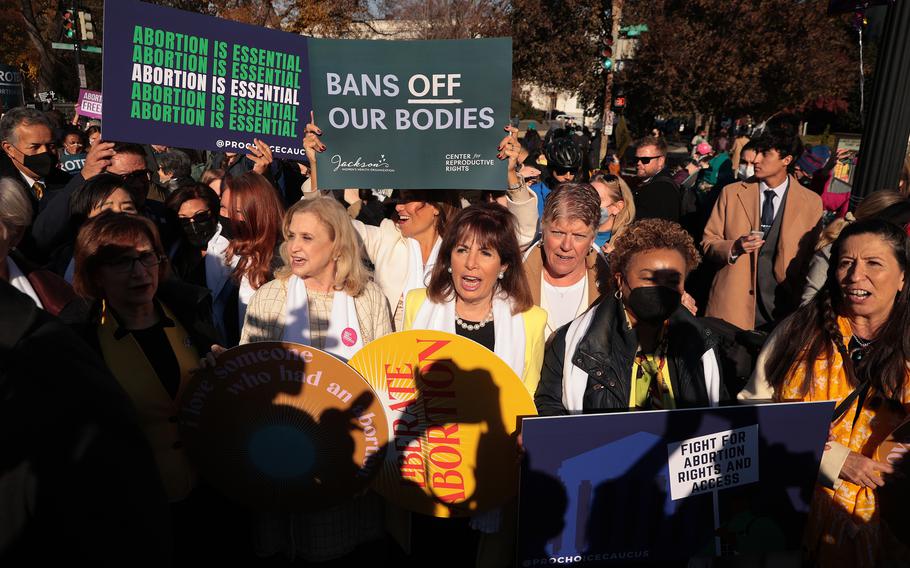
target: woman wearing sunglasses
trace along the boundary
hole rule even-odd
[[[538,212],[541,219],[543,217],[546,198],[559,184],[575,181],[579,173],[582,163],[582,153],[576,144],[568,137],[553,139],[547,146],[545,151],[548,173],[543,180],[530,186],[530,190],[537,195]]]
[[[225,260],[229,241],[224,234],[224,229],[218,218],[220,203],[218,195],[209,187],[199,182],[183,187],[169,196],[166,202],[168,209],[176,215],[181,229],[180,237],[168,252],[174,274],[186,282],[201,287],[208,288],[212,295],[214,324],[225,340],[228,347],[237,346],[240,335],[238,308],[238,286],[231,277],[232,265]]]

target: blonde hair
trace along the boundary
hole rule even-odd
[[[892,205],[903,201],[908,198],[899,192],[888,190],[883,190],[870,193],[857,207],[854,215],[848,214],[846,218],[838,218],[831,222],[825,229],[820,236],[815,250],[820,250],[834,242],[838,237],[844,228],[854,220],[861,220],[871,218]]]
[[[360,243],[347,212],[334,198],[321,196],[311,199],[300,200],[290,207],[285,214],[282,224],[282,230],[285,240],[280,247],[280,254],[284,265],[274,273],[277,278],[286,279],[292,275],[289,254],[287,250],[287,240],[291,223],[294,215],[307,212],[313,214],[326,226],[333,242],[332,253],[336,266],[334,285],[335,290],[343,290],[353,298],[361,295],[370,277],[370,273],[363,264]]]
[[[0,181],[0,228],[2,239],[6,239],[10,229],[27,227],[31,224],[33,211],[32,205],[23,185],[13,178],[4,176]]]
[[[612,176],[611,180],[607,176],[601,175],[597,175],[592,180],[592,184],[596,182],[602,183],[609,189],[611,198],[614,202],[619,201],[624,201],[624,208],[616,216],[614,220],[612,229],[611,240],[621,235],[627,228],[630,224],[634,222],[636,213],[633,194],[629,186],[621,176]]]

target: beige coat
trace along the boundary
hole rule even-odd
[[[706,310],[706,316],[722,319],[743,329],[753,329],[755,320],[757,253],[741,255],[731,265],[729,261],[734,241],[760,227],[759,184],[740,181],[724,187],[705,228],[702,244],[706,258],[722,265],[713,282]],[[780,235],[773,270],[776,281],[785,286],[785,291],[794,308],[799,305],[807,271],[821,227],[822,203],[819,196],[802,186],[791,176],[789,189],[786,195]]]
[[[284,333],[287,297],[287,278],[279,278],[262,285],[252,297],[247,310],[240,341],[241,345],[253,342],[268,341],[281,341]],[[379,287],[371,280],[366,285],[361,295],[354,298],[354,305],[364,345],[393,332],[387,302]]]

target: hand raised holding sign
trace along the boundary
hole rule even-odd
[[[522,148],[520,143],[516,136],[518,129],[510,125],[503,128],[509,133],[506,137],[502,139],[498,146],[499,153],[497,157],[501,160],[508,159],[509,168],[514,170],[519,162],[519,157]]]
[[[507,176],[508,188],[511,191],[516,191],[521,189],[524,184],[523,180],[518,176],[518,171],[521,167],[523,159],[521,155],[524,150],[516,135],[518,129],[510,125],[503,127],[509,134],[499,142],[497,157],[501,160],[508,160]],[[520,196],[512,196],[513,199],[520,199]]]
[[[246,146],[250,149],[250,153],[246,154],[247,158],[254,162],[253,171],[263,176],[268,170],[273,160],[273,156],[270,147],[263,141],[254,137],[254,144]]]
[[[81,171],[83,178],[87,180],[105,171],[111,162],[111,158],[114,154],[114,143],[98,141],[97,143],[91,146],[86,157],[85,163]]]
[[[308,159],[310,163],[310,169],[311,191],[317,191],[317,179],[316,156],[317,152],[321,153],[325,151],[326,147],[321,141],[318,136],[323,134],[322,130],[315,124],[314,114],[312,110],[310,113],[310,121],[305,128],[305,134],[303,144]]]

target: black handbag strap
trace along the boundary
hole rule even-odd
[[[838,404],[834,411],[832,422],[836,422],[850,407],[857,397],[862,397],[856,414],[858,416],[862,407],[863,401],[870,385],[869,381],[865,381],[859,385],[844,399]]]
[[[843,415],[851,406],[856,399],[859,398],[858,407],[854,419],[854,426],[859,416],[867,394],[870,384],[869,380],[866,380],[856,386],[852,392],[838,404],[834,411],[832,419],[832,423],[840,419]],[[856,384],[856,379],[853,367],[853,361],[849,354],[845,345],[841,345],[838,349],[843,359],[843,367],[848,379],[852,383]]]

